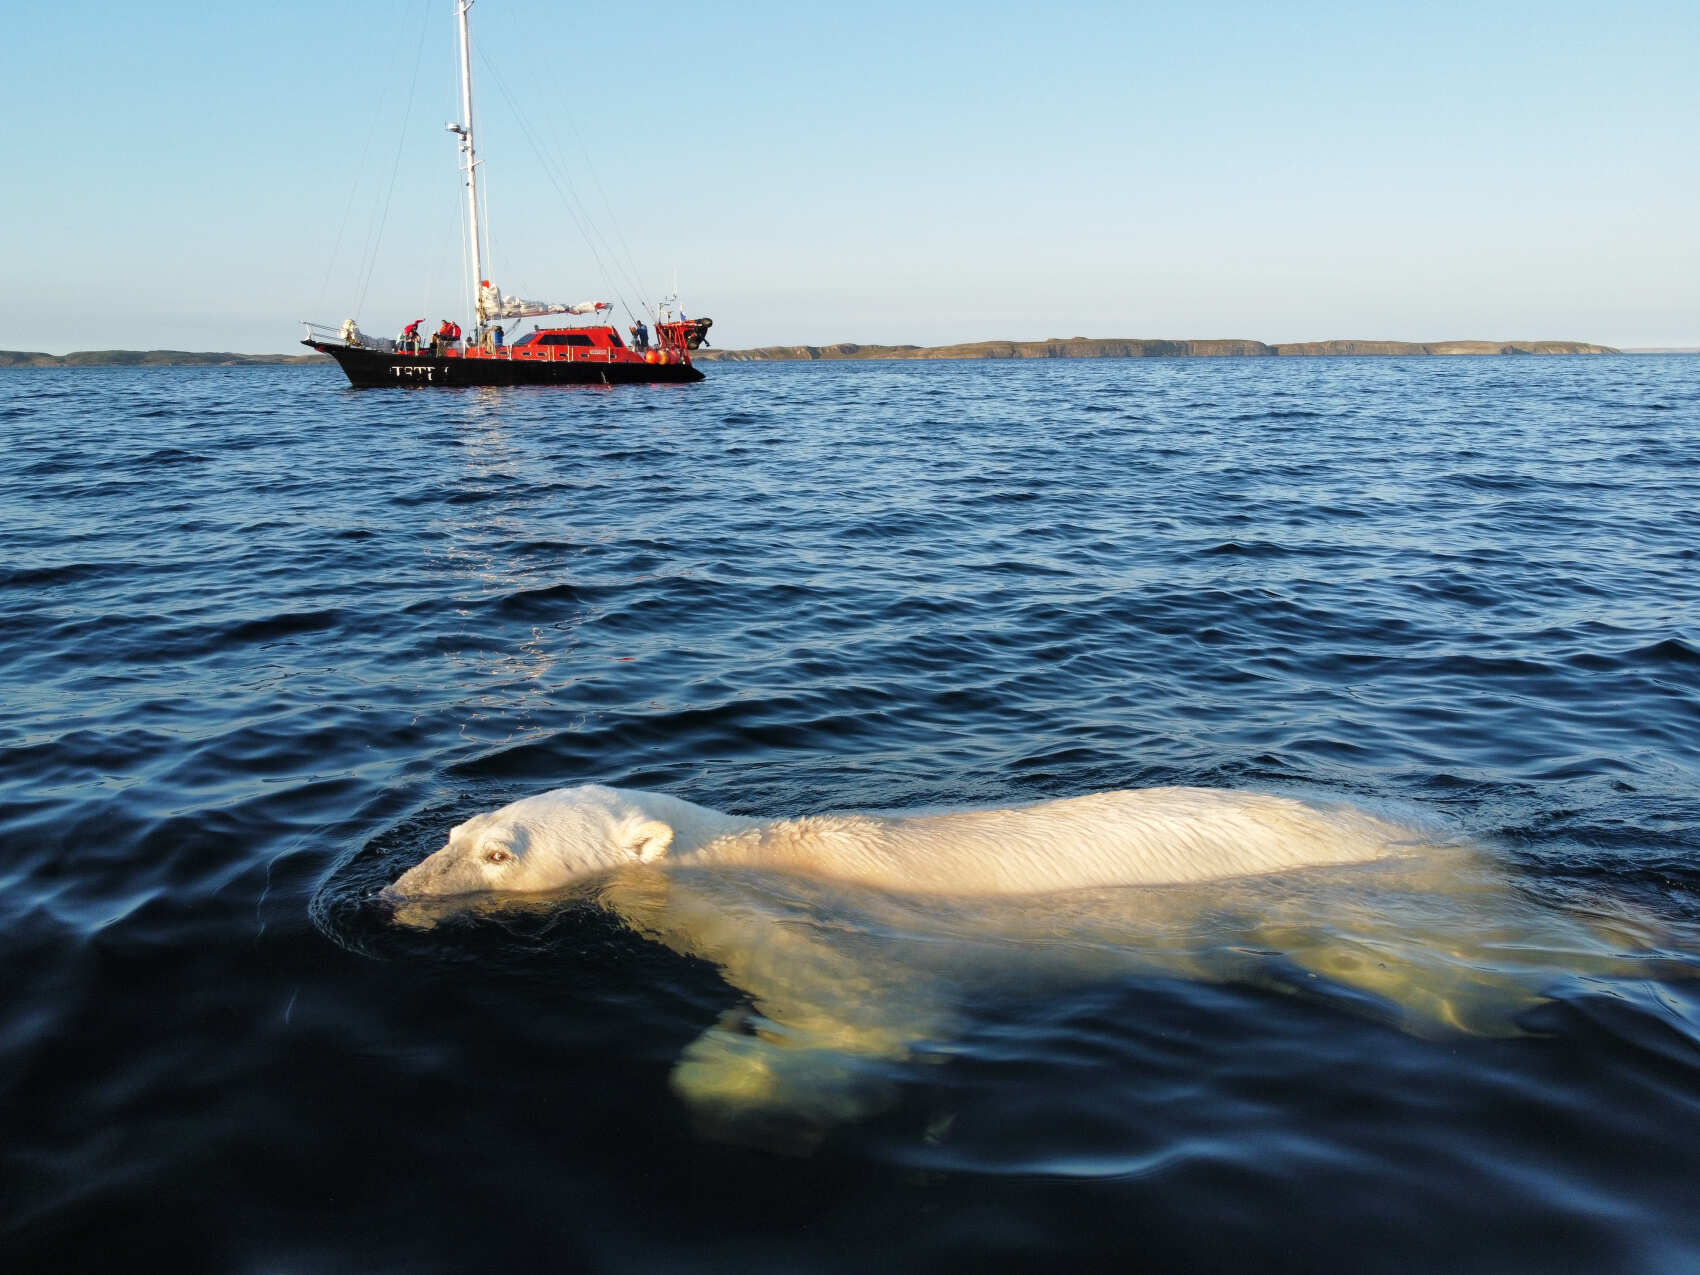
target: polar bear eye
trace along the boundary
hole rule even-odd
[[[491,864],[501,864],[509,861],[513,856],[508,850],[498,847],[486,851],[484,855],[485,862]]]

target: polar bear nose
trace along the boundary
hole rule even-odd
[[[403,900],[423,894],[437,893],[440,882],[455,865],[443,851],[438,851],[405,871],[390,885],[382,893],[392,899]]]

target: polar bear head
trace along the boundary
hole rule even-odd
[[[557,889],[581,877],[632,864],[652,862],[666,854],[673,841],[673,828],[646,805],[647,795],[589,784],[544,793],[474,817],[452,829],[446,845],[400,876],[385,893],[394,900],[501,892],[533,892]]]

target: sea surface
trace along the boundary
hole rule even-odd
[[[700,386],[351,392],[333,367],[24,370],[0,378],[0,1270],[29,1271],[1692,1271],[1700,1261],[1700,358],[1614,357],[715,364]],[[835,1012],[908,1028],[898,1045],[795,1049],[726,963],[659,942],[591,895],[405,922],[374,896],[464,818],[542,789],[589,782],[654,789],[743,815],[1000,805],[1154,784],[1247,789],[1352,805],[1410,822],[1458,857],[1393,885],[1369,872],[1193,892],[1120,891],[1081,906],[854,899],[793,880],[725,885],[729,942],[760,953],[831,951]],[[717,1031],[796,1069],[751,1119],[715,1119],[679,1083],[681,1057]]]

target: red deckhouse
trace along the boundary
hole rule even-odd
[[[467,12],[474,0],[454,0],[459,32],[463,122],[447,126],[458,138],[467,203],[475,323],[464,340],[459,326],[445,319],[435,336],[421,337],[417,319],[396,339],[368,337],[350,317],[338,329],[308,322],[305,345],[335,358],[355,387],[410,385],[613,384],[644,382],[690,382],[705,379],[691,362],[691,353],[702,345],[712,319],[689,319],[673,310],[672,297],[653,310],[654,342],[642,317],[632,324],[629,344],[608,324],[534,329],[508,343],[503,323],[557,314],[599,317],[612,306],[603,300],[568,304],[527,300],[504,293],[483,276],[483,248],[486,238],[481,211],[477,161],[473,143],[470,50]]]

